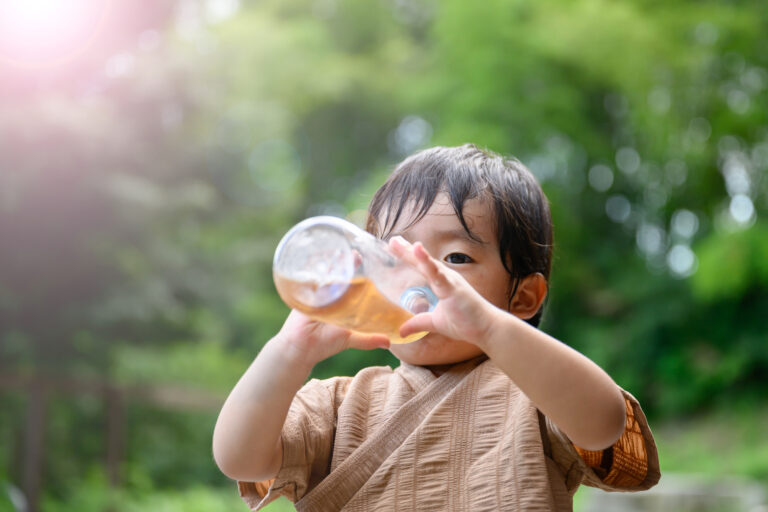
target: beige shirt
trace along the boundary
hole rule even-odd
[[[292,404],[282,432],[283,462],[276,479],[262,483],[239,482],[240,492],[247,504],[255,511],[282,495],[294,502],[298,511],[449,510],[496,511],[572,511],[572,497],[580,483],[608,490],[633,491],[647,489],[657,482],[660,476],[656,446],[640,406],[627,392],[627,425],[624,435],[612,448],[594,453],[577,449],[557,427],[541,415],[526,396],[489,360],[481,358],[454,366],[438,378],[429,369],[404,363],[395,370],[385,367],[366,368],[354,377],[340,377],[322,381],[311,380],[299,391]]]

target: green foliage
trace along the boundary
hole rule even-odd
[[[42,512],[102,512],[106,510],[114,510],[122,512],[136,512],[150,510],[160,512],[228,512],[239,510],[246,511],[247,507],[232,489],[222,488],[207,488],[194,485],[183,491],[164,492],[160,491],[135,491],[114,488],[109,485],[103,474],[95,471],[77,485],[76,490],[63,500],[46,500],[42,506]],[[283,506],[273,506],[268,509],[272,511],[291,510]]]
[[[743,402],[736,406],[732,404],[723,407],[718,411],[672,421],[654,432],[657,437],[662,471],[704,474],[714,476],[725,474],[747,476],[763,482],[768,481],[768,447],[764,434],[768,419],[765,409],[755,409],[752,404]],[[713,457],[713,452],[718,454]]]
[[[703,302],[712,302],[722,299],[737,299],[768,288],[768,225],[762,222],[748,230],[734,232],[716,233],[703,240],[697,250],[699,257],[699,269],[692,279],[692,288],[697,298]]]
[[[233,510],[242,506],[212,462],[209,443],[218,403],[288,314],[271,284],[271,258],[278,239],[297,219],[321,213],[341,214],[361,224],[368,201],[395,163],[422,146],[471,142],[521,159],[537,175],[550,199],[556,235],[554,271],[544,329],[595,359],[654,416],[674,418],[717,407],[739,396],[752,405],[762,403],[768,364],[765,312],[768,308],[768,62],[763,2],[684,2],[581,0],[447,1],[271,0],[245,3],[228,20],[205,18],[213,2],[185,2],[161,15],[139,6],[160,30],[130,36],[112,59],[79,62],[74,70],[0,68],[0,270],[0,372],[17,380],[38,374],[67,381],[120,385],[127,393],[123,415],[122,486],[110,490],[101,471],[108,404],[100,394],[52,390],[47,408],[45,510],[100,510],[120,502],[121,510]],[[19,483],[27,408],[25,388],[17,383],[0,394],[0,477]],[[389,353],[348,351],[319,364],[312,376],[350,375],[366,365],[398,363]],[[750,475],[765,477],[761,449],[739,450]],[[662,453],[676,469],[686,457],[706,467],[706,453],[691,450]]]
[[[121,347],[115,354],[115,379],[122,384],[131,384],[180,385],[193,389],[214,390],[224,394],[236,384],[238,374],[248,362],[248,357],[244,354],[235,354],[220,343],[204,342],[185,342],[159,349],[136,346]]]

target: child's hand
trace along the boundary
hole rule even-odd
[[[354,332],[329,324],[317,321],[296,310],[292,310],[280,331],[276,337],[283,343],[297,363],[312,366],[323,360],[348,348],[367,350],[378,348],[389,348],[390,342],[386,336],[379,334],[368,335]]]
[[[485,320],[495,307],[477,292],[462,275],[432,258],[420,242],[411,244],[401,237],[393,237],[388,244],[396,256],[415,267],[427,280],[428,284],[440,301],[432,312],[418,314],[401,326],[400,335],[404,337],[416,332],[428,331],[438,333],[451,338],[480,345],[486,337],[486,330],[491,322]]]

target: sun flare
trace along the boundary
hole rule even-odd
[[[110,0],[0,0],[0,59],[15,65],[24,66],[37,66],[56,65],[73,57],[85,50],[92,43],[102,26]]]

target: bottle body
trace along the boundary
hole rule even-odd
[[[354,225],[341,219],[323,216],[310,218],[298,224],[284,236],[277,248],[273,264],[273,276],[278,293],[285,303],[315,319],[337,325],[357,332],[385,334],[392,343],[407,343],[422,338],[427,332],[416,333],[404,338],[399,335],[399,327],[415,314],[433,309],[437,299],[425,284],[425,279],[414,269],[395,258],[389,251],[386,244]]]

